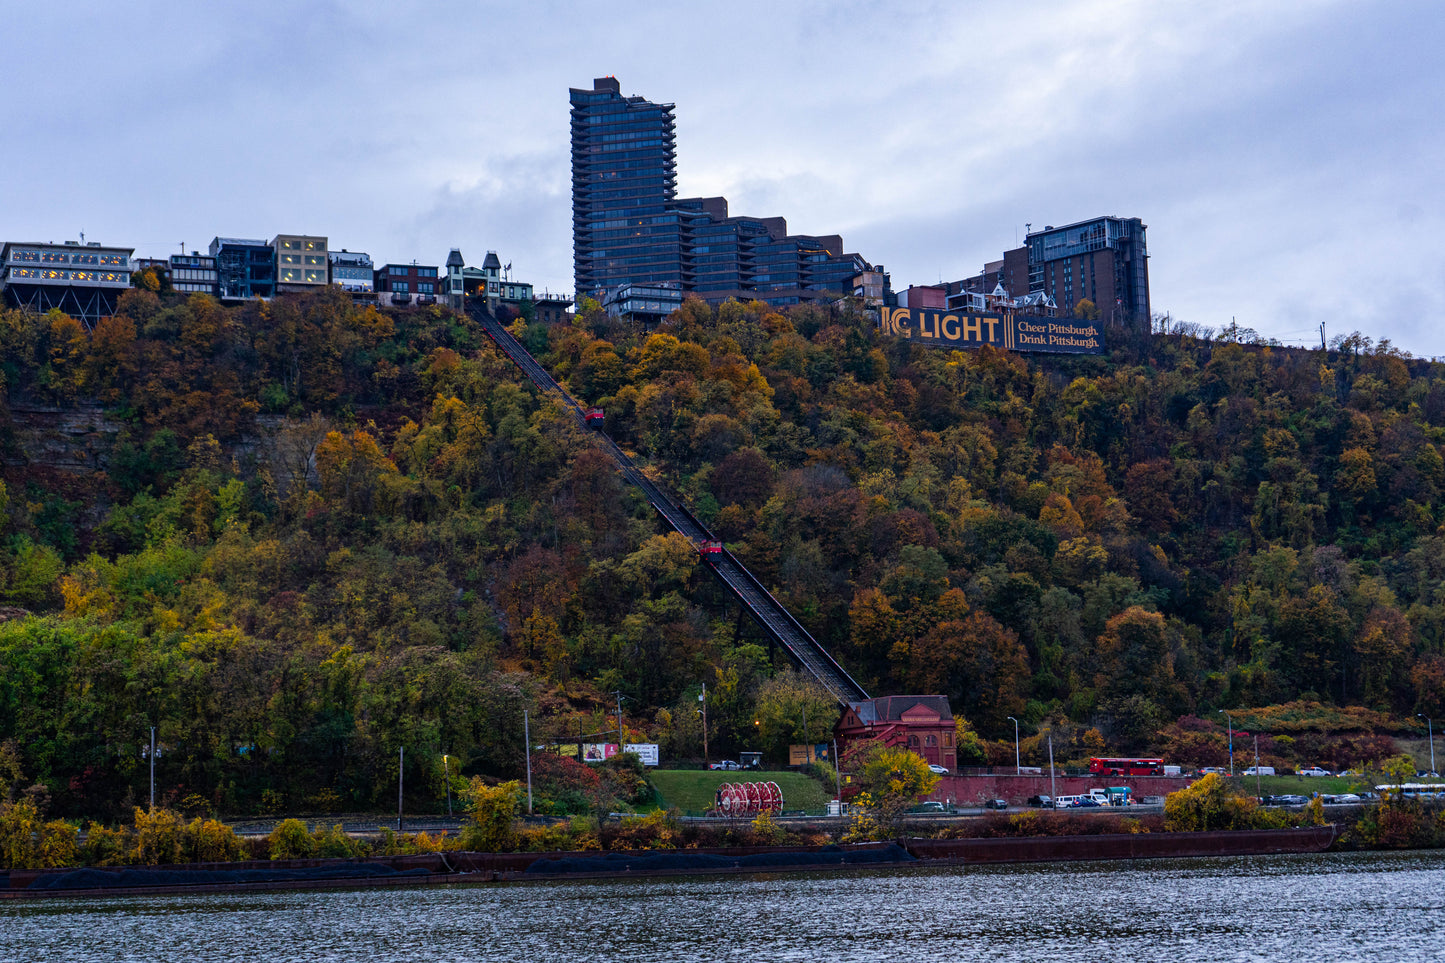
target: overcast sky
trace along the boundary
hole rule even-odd
[[[613,74],[626,94],[676,104],[679,194],[728,196],[732,214],[783,215],[795,233],[842,233],[848,250],[888,267],[895,287],[967,277],[1022,239],[1025,225],[1062,224],[1103,214],[1140,217],[1147,223],[1153,309],[1210,326],[1238,322],[1290,343],[1357,330],[1419,355],[1445,355],[1445,244],[1441,167],[1445,152],[1445,10],[1436,0],[1166,3],[1155,0],[1082,0],[1053,3],[754,2],[521,4],[368,2],[4,3],[0,52],[0,239],[55,241],[77,238],[134,246],[142,257],[207,246],[212,237],[315,233],[376,260],[442,263],[453,245],[476,265],[490,248],[537,288],[572,289],[567,90]]]

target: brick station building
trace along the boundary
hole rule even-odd
[[[916,695],[912,696],[887,696],[848,704],[834,730],[842,752],[850,742],[873,738],[890,747],[905,747],[923,757],[926,761],[952,770],[956,768],[955,724],[948,698],[941,695]]]

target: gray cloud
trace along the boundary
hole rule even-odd
[[[1445,228],[1439,183],[1442,19],[1429,1],[1164,4],[1134,0],[1097,0],[1027,5],[848,3],[613,4],[307,3],[254,0],[245,4],[36,5],[7,11],[0,152],[0,236],[49,240],[76,235],[136,245],[144,255],[203,245],[214,235],[312,231],[383,260],[436,262],[455,244],[473,260],[494,247],[521,277],[555,290],[571,285],[566,89],[614,73],[630,93],[678,104],[679,188],[685,194],[727,194],[735,212],[786,216],[793,231],[844,234],[848,247],[888,266],[898,286],[966,275],[1013,244],[1024,223],[1062,223],[1103,213],[1142,216],[1149,225],[1154,306],[1202,323],[1240,322],[1287,340],[1307,340],[1322,320],[1332,333],[1358,329],[1418,354],[1445,355],[1445,268],[1429,241]]]

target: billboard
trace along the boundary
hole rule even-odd
[[[814,745],[800,744],[789,745],[789,766],[799,766],[809,764],[821,760],[826,760],[829,756],[829,746],[821,743]]]
[[[657,744],[628,744],[622,747],[624,752],[639,755],[644,766],[656,767],[659,763],[659,748]]]
[[[617,755],[619,748],[617,744],[607,744],[583,743],[583,762],[600,762]]]
[[[1013,351],[1098,354],[1105,350],[1101,322],[1070,318],[1052,318],[1032,315],[1010,314],[981,315],[937,310],[885,306],[880,309],[880,328],[883,333],[934,347],[967,348],[985,345]]]

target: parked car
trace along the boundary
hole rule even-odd
[[[929,768],[932,773],[942,775],[946,775],[950,773],[949,769],[943,766],[935,764],[930,764]]]
[[[1362,771],[1351,769],[1347,769],[1336,774],[1341,777],[1359,777],[1363,775]]]
[[[1313,766],[1297,770],[1297,774],[1301,776],[1320,777],[1330,776],[1332,774],[1327,770],[1317,766]]]
[[[930,800],[922,803],[919,807],[919,812],[926,813],[941,813],[946,811],[944,803],[938,801]]]
[[[1363,801],[1359,795],[1352,793],[1336,794],[1333,798],[1333,803],[1338,805],[1349,804],[1357,804]]]
[[[990,810],[1004,810],[1008,809],[1008,804],[1006,800],[1000,799],[991,799],[985,802],[984,808]]]
[[[1102,808],[1100,803],[1096,800],[1087,796],[1079,796],[1073,804],[1073,808]]]
[[[1047,795],[1037,795],[1029,797],[1027,801],[1028,805],[1036,807],[1049,808],[1053,808],[1053,799]]]
[[[710,764],[709,769],[713,770],[734,771],[739,771],[742,767],[738,762],[730,760],[722,760]]]
[[[1287,794],[1274,797],[1275,801],[1275,805],[1286,806],[1302,806],[1307,804],[1308,800],[1304,796],[1295,794]]]

